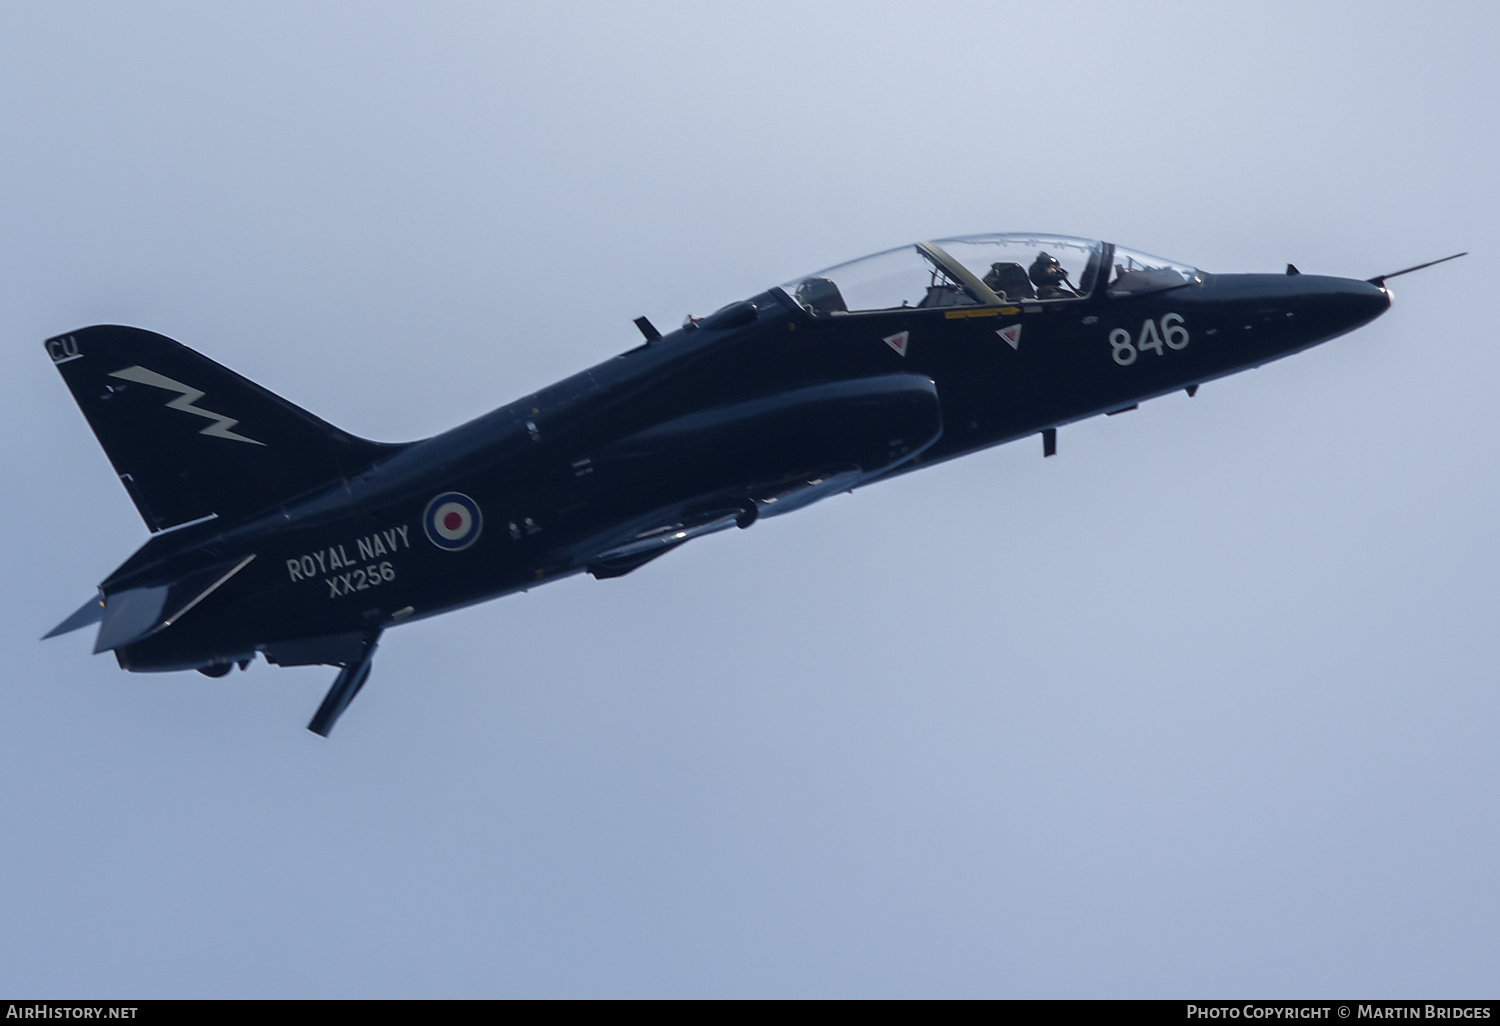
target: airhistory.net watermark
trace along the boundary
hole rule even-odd
[[[6,1019],[134,1019],[139,1006],[106,1005],[100,1006],[89,1006],[69,1004],[27,1003],[25,1004],[8,1004],[5,1015]]]

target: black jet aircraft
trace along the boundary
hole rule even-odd
[[[378,641],[385,629],[585,571],[600,579],[622,576],[700,536],[799,509],[824,497],[1014,439],[1039,433],[1052,456],[1059,425],[1134,408],[1139,402],[1284,357],[1362,326],[1389,308],[1388,274],[1367,281],[1299,274],[1215,274],[1111,244],[1047,234],[988,234],[916,243],[836,266],[736,302],[663,336],[642,317],[643,345],[433,438],[404,444],[377,443],[350,435],[163,335],[132,327],[97,325],[48,339],[44,345],[153,535],[48,637],[98,622],[95,652],[111,651],[129,671],[197,670],[218,677],[260,655],[280,666],[323,664],[342,668],[308,727],[324,737],[367,679]]]

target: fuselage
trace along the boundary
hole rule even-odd
[[[984,294],[999,301],[847,311],[818,310],[784,287],[761,293],[433,438],[410,445],[364,471],[232,524],[212,520],[159,535],[101,585],[105,596],[166,582],[209,565],[231,567],[255,557],[177,621],[117,650],[121,665],[137,671],[223,665],[261,653],[280,664],[331,662],[349,638],[590,570],[602,577],[621,574],[702,532],[740,525],[843,491],[1257,366],[1345,333],[1380,315],[1390,304],[1386,290],[1363,281],[1305,275],[1197,275],[1179,285],[1131,294],[1098,283],[1059,302]]]

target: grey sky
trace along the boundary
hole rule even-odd
[[[0,8],[0,437],[0,570],[0,993],[156,996],[855,995],[1124,996],[1495,995],[1500,957],[1496,635],[1500,353],[1493,328],[1498,17],[1492,4],[802,4],[775,5],[7,5]],[[919,238],[1023,228],[1105,238],[1216,271],[1301,270],[1364,277],[1468,248],[1471,257],[1394,282],[1396,306],[1373,326],[1300,357],[1061,433],[1058,459],[1026,441],[696,543],[622,581],[575,580],[388,633],[369,684],[328,742],[302,730],[332,672],[255,667],[228,677],[124,675],[81,634],[36,642],[147,535],[40,345],[46,336],[94,322],[131,323],[166,333],[354,432],[385,440],[429,435],[635,344],[635,315],[667,325],[818,267]]]

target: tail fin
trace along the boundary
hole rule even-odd
[[[263,388],[162,335],[132,327],[100,325],[46,340],[47,350],[148,527],[157,531],[213,514],[234,520],[336,479],[351,476],[403,447],[372,442],[349,435]]]

